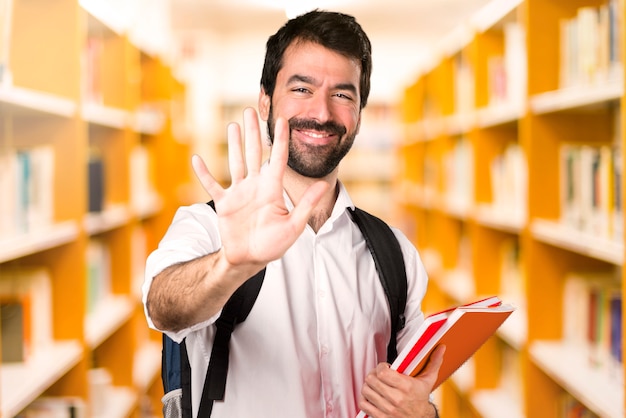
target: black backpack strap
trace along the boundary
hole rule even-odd
[[[191,369],[186,346],[186,341],[184,338],[180,345],[181,378],[182,397],[181,404],[182,418],[192,418],[191,382]]]
[[[255,275],[242,284],[229,299],[216,322],[216,332],[199,408],[198,417],[210,417],[214,400],[223,400],[225,391],[229,360],[229,342],[235,326],[246,319],[256,300],[261,288],[265,274],[264,268]]]
[[[364,236],[368,248],[372,254],[379,277],[389,302],[391,315],[391,337],[388,345],[387,360],[390,364],[397,357],[396,334],[405,326],[405,308],[407,296],[407,281],[405,265],[400,245],[394,233],[386,223],[377,217],[357,208],[353,210],[349,208],[350,214]]]

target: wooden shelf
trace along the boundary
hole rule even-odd
[[[495,229],[515,234],[519,234],[526,224],[526,218],[523,214],[519,213],[513,215],[512,213],[489,205],[478,205],[474,212],[474,219],[482,225]]]
[[[85,342],[90,349],[95,349],[101,344],[125,323],[130,320],[134,311],[135,304],[132,298],[128,296],[111,296],[99,302],[95,308],[94,312],[87,315],[85,319]]]
[[[43,92],[15,86],[0,85],[0,108],[3,112],[7,111],[17,115],[30,115],[35,112],[68,118],[75,115],[78,107],[75,101],[56,95]]]
[[[517,123],[524,116],[525,112],[523,106],[510,103],[498,105],[482,108],[477,111],[477,125],[481,128],[486,128],[499,126],[508,124]]]
[[[566,226],[558,222],[539,219],[534,219],[531,224],[531,230],[534,237],[539,240],[557,247],[578,253],[583,255],[601,260],[618,265],[622,265],[624,258],[624,244],[608,239],[604,239]]]
[[[40,395],[79,362],[83,355],[82,345],[77,341],[67,341],[65,342],[55,342],[52,346],[40,349],[27,363],[3,364],[0,368],[0,396],[2,400],[1,417],[13,417]]]
[[[512,416],[517,417],[550,415],[567,408],[564,398],[603,417],[623,417],[625,364],[614,364],[614,382],[589,369],[575,372],[588,358],[555,341],[570,325],[562,313],[571,303],[571,277],[579,277],[581,290],[587,285],[611,295],[599,303],[604,311],[580,320],[571,326],[608,328],[608,309],[614,316],[625,294],[623,265],[626,254],[621,229],[626,219],[622,207],[615,207],[616,185],[622,184],[626,148],[624,100],[625,68],[620,52],[625,41],[623,26],[626,15],[622,0],[495,0],[457,28],[435,52],[437,59],[427,65],[405,89],[402,106],[404,140],[397,145],[400,162],[393,186],[401,224],[417,246],[433,284],[425,295],[424,306],[432,313],[483,295],[496,295],[517,307],[495,336],[474,355],[475,365],[442,385],[438,393],[442,416],[487,417]],[[607,41],[586,51],[584,72],[580,56],[586,45],[566,43],[572,21],[589,36],[584,38]],[[471,151],[472,164],[462,168],[455,158],[461,139]],[[601,335],[607,356],[615,356],[616,344],[605,332]],[[585,150],[584,171],[571,150]],[[599,284],[596,278],[609,275],[619,283]],[[510,397],[500,382],[520,390]],[[598,37],[591,35],[597,20],[608,23],[598,28]],[[545,306],[554,306],[554,315],[546,315]],[[502,363],[514,359],[512,368]],[[597,52],[606,52],[602,63]],[[603,325],[592,319],[603,317]],[[610,39],[609,33],[621,33]]]
[[[129,416],[137,404],[137,395],[133,389],[124,387],[113,387],[108,390],[106,402],[107,404],[106,409],[102,414],[96,415],[92,418],[124,418]]]
[[[90,213],[85,216],[84,223],[84,228],[89,235],[94,235],[113,230],[129,223],[132,217],[132,214],[129,208],[125,205],[114,205],[99,213]]]
[[[161,355],[162,348],[161,344],[154,342],[145,342],[137,351],[135,354],[135,358],[133,374],[134,385],[144,392],[146,392],[152,383],[160,376],[161,370]]]
[[[483,418],[501,418],[503,411],[506,411],[507,418],[525,418],[520,400],[500,389],[494,389],[492,390],[479,390],[474,392],[471,396],[473,406],[476,408]]]
[[[66,221],[33,231],[11,237],[0,238],[0,263],[13,260],[22,257],[60,246],[71,242],[78,238],[79,228],[77,223],[73,221]]]
[[[606,369],[599,369],[588,366],[590,354],[586,348],[570,346],[559,342],[534,341],[529,348],[531,358],[539,367],[589,408],[597,414],[604,417],[624,417],[624,382],[619,378],[612,379]]]
[[[568,110],[587,108],[600,105],[604,106],[608,102],[616,102],[620,100],[624,93],[623,88],[623,81],[619,79],[614,81],[596,85],[585,85],[561,89],[544,93],[538,94],[530,98],[530,108],[533,113],[538,114],[550,113]]]
[[[83,119],[92,124],[93,124],[116,129],[123,129],[131,125],[132,115],[127,111],[121,109],[95,104],[84,104],[81,109],[81,114]]]
[[[150,194],[142,198],[137,202],[133,204],[133,213],[141,219],[146,219],[155,215],[159,213],[163,208],[164,204],[163,199],[159,196],[155,194]]]
[[[132,127],[137,132],[146,135],[156,135],[163,131],[166,120],[166,118],[162,111],[151,109],[141,109],[133,114]]]
[[[20,201],[20,213],[25,214],[24,233],[13,234],[13,225],[4,221],[0,238],[0,270],[15,271],[15,281],[33,271],[45,273],[50,286],[38,283],[23,291],[37,292],[38,307],[49,306],[50,313],[38,309],[31,312],[34,325],[48,313],[51,337],[60,341],[39,352],[25,364],[0,364],[0,417],[13,417],[42,395],[78,397],[90,412],[89,371],[100,367],[113,381],[112,397],[107,403],[112,409],[102,412],[105,418],[128,418],[140,416],[139,399],[150,398],[151,404],[158,405],[161,395],[153,382],[158,374],[160,351],[150,345],[152,336],[138,306],[137,293],[140,258],[146,259],[134,247],[156,248],[178,206],[189,203],[179,190],[190,181],[189,163],[192,140],[176,138],[184,122],[186,107],[186,84],[175,78],[175,69],[158,55],[146,52],[131,41],[130,30],[136,40],[137,25],[127,20],[133,8],[117,7],[90,0],[53,0],[35,3],[25,0],[11,0],[10,29],[4,51],[9,53],[7,76],[0,83],[1,154],[11,164],[3,167],[17,181],[0,183],[0,199],[6,208],[17,207],[17,195],[33,197],[33,201]],[[90,181],[89,161],[98,156],[103,165],[102,212],[89,213]],[[25,170],[34,158],[42,158],[51,171]],[[112,294],[89,312],[96,296]],[[148,374],[140,378],[132,374],[139,367]],[[40,226],[48,219],[53,219],[52,225]],[[133,386],[136,379],[141,383],[140,387]],[[44,177],[51,182],[36,182]]]

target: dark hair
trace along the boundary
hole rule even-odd
[[[274,91],[278,72],[282,67],[285,50],[296,40],[313,42],[360,62],[361,69],[360,82],[360,108],[363,109],[366,105],[370,90],[370,78],[372,69],[371,48],[370,40],[354,17],[343,13],[315,10],[287,21],[276,33],[269,38],[266,44],[266,54],[261,79],[261,85],[267,95],[272,96]]]

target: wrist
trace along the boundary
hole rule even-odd
[[[437,407],[436,406],[433,402],[429,401],[429,403],[432,407],[434,411],[434,418],[440,418]]]

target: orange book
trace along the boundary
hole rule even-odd
[[[430,315],[426,318],[416,333],[392,364],[391,368],[407,375],[416,376],[423,370],[431,354],[438,345],[446,345],[443,363],[440,368],[438,378],[433,388],[435,389],[448,378],[474,354],[496,331],[514,310],[513,306],[504,303],[495,296]],[[361,411],[356,418],[364,418],[368,416]]]

